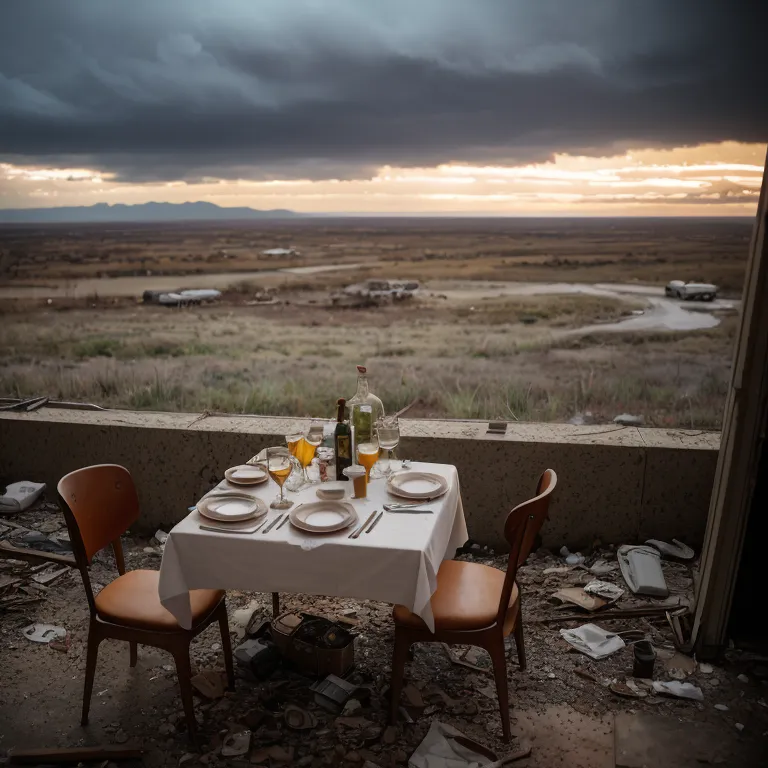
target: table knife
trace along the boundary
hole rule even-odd
[[[358,527],[355,531],[348,536],[348,538],[353,539],[358,538],[360,534],[371,522],[374,518],[378,512],[378,510],[374,510],[362,525]]]

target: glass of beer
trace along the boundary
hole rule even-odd
[[[357,444],[357,455],[358,463],[364,467],[366,471],[366,477],[370,482],[371,470],[373,466],[379,458],[380,450],[378,439],[374,437],[370,441]]]
[[[291,473],[292,469],[291,459],[287,449],[277,449],[267,450],[266,461],[266,465],[269,476],[277,483],[280,489],[280,495],[270,505],[271,509],[289,509],[294,503],[290,500],[285,498],[284,491],[284,483]]]
[[[285,436],[286,441],[289,451],[292,456],[297,456],[297,448],[300,442],[303,438],[303,436],[300,432],[296,432]]]
[[[303,467],[305,483],[311,483],[307,469],[315,456],[317,448],[322,444],[324,424],[321,420],[312,420],[306,434],[299,437],[295,445],[294,455]],[[291,444],[289,441],[289,450]]]

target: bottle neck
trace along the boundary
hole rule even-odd
[[[356,397],[362,399],[366,398],[369,394],[369,390],[367,376],[363,375],[359,375],[358,377]]]

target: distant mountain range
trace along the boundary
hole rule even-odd
[[[0,209],[0,223],[131,223],[154,222],[196,221],[222,221],[285,218],[296,216],[295,212],[286,209],[260,210],[244,207],[221,207],[211,203],[201,201],[177,204],[152,202],[134,205],[101,203],[90,206],[83,206],[19,209]]]

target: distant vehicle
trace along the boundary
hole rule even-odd
[[[669,297],[675,297],[682,300],[690,300],[711,301],[717,297],[718,287],[713,284],[690,282],[686,282],[678,280],[674,280],[669,282],[665,288],[665,295]]]
[[[144,291],[142,299],[144,303],[157,304],[165,306],[185,306],[201,303],[205,301],[212,301],[221,297],[221,292],[215,289],[189,289],[187,290],[169,292],[150,290]]]
[[[348,286],[344,290],[345,295],[360,296],[365,296],[371,298],[400,300],[411,298],[418,292],[420,285],[418,281],[402,281],[388,280],[370,279],[365,282]]]

